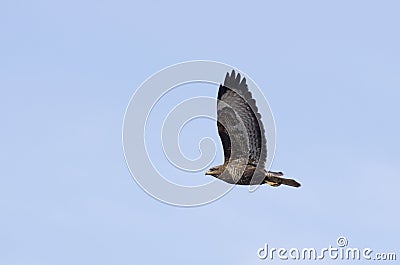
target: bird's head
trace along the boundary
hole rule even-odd
[[[223,171],[223,168],[221,164],[220,166],[216,166],[209,169],[205,174],[206,175],[211,175],[215,177],[219,176]]]

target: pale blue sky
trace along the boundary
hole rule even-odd
[[[399,251],[398,215],[400,156],[399,134],[400,66],[399,1],[275,1],[253,2],[201,1],[197,2],[155,1],[139,4],[129,1],[3,1],[0,5],[0,107],[1,114],[0,149],[1,176],[0,181],[0,264],[260,264],[268,262],[259,260],[255,252],[266,243],[276,247],[329,247],[341,235],[346,236],[353,247],[369,247],[379,251]],[[195,208],[172,207],[155,200],[142,191],[132,179],[125,163],[121,143],[121,131],[124,112],[132,93],[151,74],[171,64],[194,59],[206,59],[224,62],[235,66],[249,74],[260,87],[269,101],[276,120],[277,134],[277,150],[273,168],[299,180],[304,186],[300,189],[263,187],[253,194],[240,186],[215,203]],[[197,132],[196,137],[210,136],[217,139],[214,125],[209,122],[199,122],[204,128],[200,135],[196,123],[188,126],[187,132]],[[188,97],[199,94],[216,95],[211,86],[204,90],[189,89]],[[202,173],[189,175],[185,172],[179,177],[206,178]],[[198,152],[196,144],[193,149],[186,145],[184,152]],[[166,158],[160,153],[160,164]]]

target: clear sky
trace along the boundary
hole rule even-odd
[[[140,4],[130,1],[20,1],[2,0],[0,4],[0,160],[0,264],[261,264],[271,261],[258,259],[256,251],[266,243],[273,247],[334,247],[339,236],[346,236],[351,247],[368,247],[381,252],[399,252],[399,220],[400,153],[399,134],[400,66],[399,1],[262,1],[257,2],[197,1],[147,1]],[[270,103],[276,122],[277,148],[273,169],[282,171],[304,184],[300,189],[262,187],[252,194],[244,187],[238,187],[218,201],[201,207],[189,208],[171,207],[150,197],[132,180],[124,160],[121,137],[124,112],[131,96],[139,85],[153,73],[172,64],[193,59],[208,59],[227,63],[245,71],[258,84]],[[214,122],[195,121],[187,127],[181,142],[188,157],[198,154],[197,139],[208,136],[218,140]],[[189,89],[173,91],[161,105],[160,113],[178,99],[185,100],[180,91],[189,97],[199,95],[216,96],[217,87],[191,85]],[[208,178],[202,173],[176,172],[178,178]],[[167,167],[164,155],[153,151],[153,159]],[[223,159],[218,145],[217,163]],[[325,260],[326,265],[340,262]],[[297,260],[285,264],[298,264]]]

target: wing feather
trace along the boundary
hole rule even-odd
[[[224,84],[219,86],[217,109],[217,123],[218,131],[224,150],[224,158],[225,164],[232,160],[245,159],[250,163],[256,165],[260,164],[265,165],[266,157],[266,145],[265,132],[258,109],[250,91],[249,92],[245,77],[242,79],[239,73],[236,75],[234,69],[231,74],[227,73],[225,79]]]

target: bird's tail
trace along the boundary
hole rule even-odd
[[[264,181],[266,183],[271,186],[277,187],[275,186],[280,186],[281,184],[290,186],[295,187],[300,187],[301,185],[300,183],[293,179],[289,179],[281,177],[284,175],[282,172],[276,172],[268,171],[264,174],[266,175]]]

